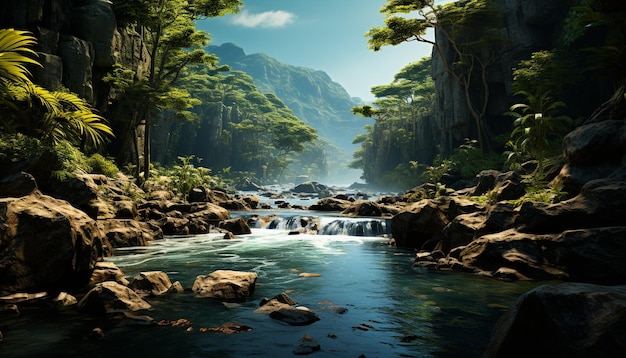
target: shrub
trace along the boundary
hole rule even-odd
[[[96,154],[91,155],[87,160],[87,163],[91,168],[90,174],[91,173],[103,174],[109,177],[114,177],[118,174],[119,170],[118,168],[112,160],[106,158],[100,154]]]

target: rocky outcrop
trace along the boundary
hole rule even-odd
[[[626,286],[603,286],[574,283],[567,283],[559,285],[546,285],[535,288],[521,296],[500,319],[496,326],[484,356],[489,358],[498,357],[565,356],[574,357],[618,357],[622,355],[626,346]]]
[[[94,104],[101,110],[105,109],[110,99],[114,96],[107,85],[101,81],[102,77],[111,70],[114,64],[119,64],[134,71],[141,78],[149,69],[149,53],[141,37],[131,28],[118,26],[111,2],[95,0],[77,1],[52,0],[48,1],[36,1],[6,0],[0,10],[0,20],[5,28],[12,27],[33,32],[39,43],[37,48],[39,59],[44,66],[33,71],[35,82],[51,90],[58,90],[63,86]]]
[[[527,201],[518,208],[506,201],[522,196],[525,185],[518,175],[486,170],[479,175],[478,184],[472,189],[457,192],[453,195],[481,195],[499,202],[481,207],[462,204],[457,197],[445,197],[434,200],[426,199],[407,207],[391,220],[396,245],[427,251],[416,256],[415,266],[471,271],[504,279],[554,279],[613,285],[626,283],[626,217],[622,214],[626,203],[626,118],[606,116],[601,120],[597,116],[568,134],[564,140],[562,169],[549,184],[554,187],[561,186],[570,190],[568,199],[550,205]],[[622,93],[621,99],[615,99],[610,102],[614,110],[603,108],[605,113],[622,113],[626,100]],[[430,251],[436,251],[442,254],[435,255]]]
[[[614,180],[626,180],[626,172],[623,168],[623,155],[626,151],[626,119],[613,119],[597,122],[590,122],[572,131],[564,138],[563,147],[563,154],[566,162],[554,182],[562,186],[564,191],[570,193],[578,193],[587,182],[597,179],[609,177]],[[626,101],[622,99],[618,105],[625,105]]]
[[[88,284],[94,266],[98,258],[102,256],[104,235],[94,220],[65,201],[56,199],[36,192],[30,195],[18,198],[0,198],[0,274],[0,293],[48,291],[75,290]]]
[[[503,10],[503,33],[506,38],[505,44],[496,49],[492,57],[494,61],[486,72],[490,98],[485,119],[492,134],[509,131],[512,120],[504,118],[502,114],[508,110],[513,98],[512,80],[512,69],[518,66],[520,60],[529,59],[532,52],[554,48],[558,35],[560,21],[566,9],[566,3],[558,0],[533,0],[529,1],[509,0],[494,0]],[[467,106],[463,85],[454,79],[446,69],[439,53],[433,49],[432,56],[432,75],[435,82],[435,108],[433,116],[430,120],[419,123],[416,132],[424,136],[425,141],[420,141],[420,149],[416,152],[423,152],[424,158],[417,158],[421,162],[430,162],[436,154],[433,149],[439,147],[444,154],[449,154],[467,138],[476,138],[476,128]],[[450,63],[456,61],[452,48],[440,31],[435,31],[435,36],[443,56]],[[470,93],[483,93],[481,81],[474,81]]]

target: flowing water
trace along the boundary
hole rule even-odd
[[[242,235],[233,240],[225,240],[220,233],[185,237],[170,237],[147,246],[119,249],[110,260],[123,269],[130,279],[141,271],[162,270],[189,289],[197,275],[204,275],[219,269],[253,271],[259,275],[252,299],[240,304],[225,304],[208,299],[196,298],[189,292],[146,299],[154,306],[146,314],[157,320],[175,320],[183,318],[192,322],[193,330],[183,327],[147,325],[130,319],[111,319],[81,315],[73,308],[30,309],[24,306],[20,317],[0,318],[0,328],[5,338],[0,344],[0,357],[64,356],[69,357],[245,357],[253,356],[272,357],[293,356],[293,349],[304,335],[308,334],[320,344],[322,350],[312,353],[314,357],[423,357],[479,357],[487,343],[493,326],[506,307],[521,293],[533,287],[536,283],[507,283],[470,274],[433,272],[411,268],[414,252],[390,247],[382,235],[389,231],[389,222],[370,219],[350,219],[339,217],[318,217],[321,235],[289,235],[289,231],[311,222],[312,216],[295,217],[284,211],[282,217],[255,228],[251,235]],[[321,320],[306,326],[291,326],[254,311],[263,297],[271,297],[286,291],[299,304],[315,311]],[[201,332],[200,328],[216,327],[231,320],[252,327],[251,331],[228,335],[212,331]],[[88,336],[95,326],[104,330],[104,337],[93,339]],[[316,273],[318,277],[299,277],[299,273]],[[336,313],[336,306],[348,309],[344,314]]]

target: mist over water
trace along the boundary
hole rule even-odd
[[[479,356],[487,343],[492,327],[505,308],[521,293],[532,287],[533,283],[506,283],[473,275],[422,271],[411,268],[414,252],[388,246],[386,238],[375,236],[289,234],[286,224],[283,229],[254,228],[252,235],[243,235],[233,240],[224,240],[222,234],[175,237],[153,242],[150,246],[119,249],[110,260],[123,269],[130,279],[141,271],[161,270],[166,272],[172,281],[179,281],[189,289],[196,277],[219,269],[253,271],[259,275],[253,298],[241,304],[228,304],[194,297],[191,292],[146,299],[154,306],[146,314],[157,320],[189,319],[194,330],[188,332],[186,327],[162,327],[137,323],[130,319],[111,319],[81,315],[73,308],[24,311],[21,316],[0,321],[4,342],[0,343],[0,356],[5,357],[23,357],[51,355],[111,357],[160,356],[192,357],[293,356],[292,351],[302,336],[308,333],[321,345],[321,351],[314,353],[314,357],[356,357],[360,354],[370,357],[455,357]],[[308,326],[291,326],[254,312],[263,297],[272,297],[285,291],[301,305],[310,308],[320,316],[320,320]],[[253,331],[230,335],[214,332],[200,332],[200,328],[216,327],[231,320],[250,326]],[[372,225],[373,219],[349,219],[333,216],[320,217],[323,232],[338,233],[329,229],[327,225],[353,225],[360,222]],[[96,340],[87,338],[94,327],[102,328],[106,336]],[[285,223],[297,221],[291,213],[282,216]],[[299,273],[316,273],[319,277],[300,278]],[[344,314],[335,313],[334,306],[348,309]],[[384,228],[385,220],[377,222]]]

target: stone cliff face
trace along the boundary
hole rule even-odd
[[[490,66],[487,75],[490,91],[490,97],[487,113],[487,123],[492,135],[511,130],[511,120],[502,117],[502,113],[508,110],[513,97],[512,82],[512,69],[517,66],[520,60],[528,59],[534,51],[553,49],[558,33],[558,24],[566,9],[564,2],[557,0],[494,0],[504,11],[504,29],[507,42],[494,57],[496,61]],[[432,51],[433,75],[436,85],[434,124],[431,129],[435,144],[444,153],[449,153],[468,137],[475,137],[475,127],[465,101],[463,87],[447,72],[437,51]],[[444,56],[449,60],[454,58],[454,53],[440,34],[436,33],[436,40],[440,47]],[[476,82],[476,91],[480,92],[480,83]],[[422,131],[430,131],[427,127]]]
[[[141,36],[133,29],[118,26],[110,1],[94,0],[5,0],[0,8],[0,28],[14,28],[31,31],[37,37],[39,59],[44,68],[33,68],[32,71],[35,82],[51,90],[57,90],[63,86],[89,101],[99,109],[104,110],[114,95],[106,84],[101,81],[102,77],[111,70],[112,66],[117,63],[134,71],[140,77],[149,70],[149,54]]]

